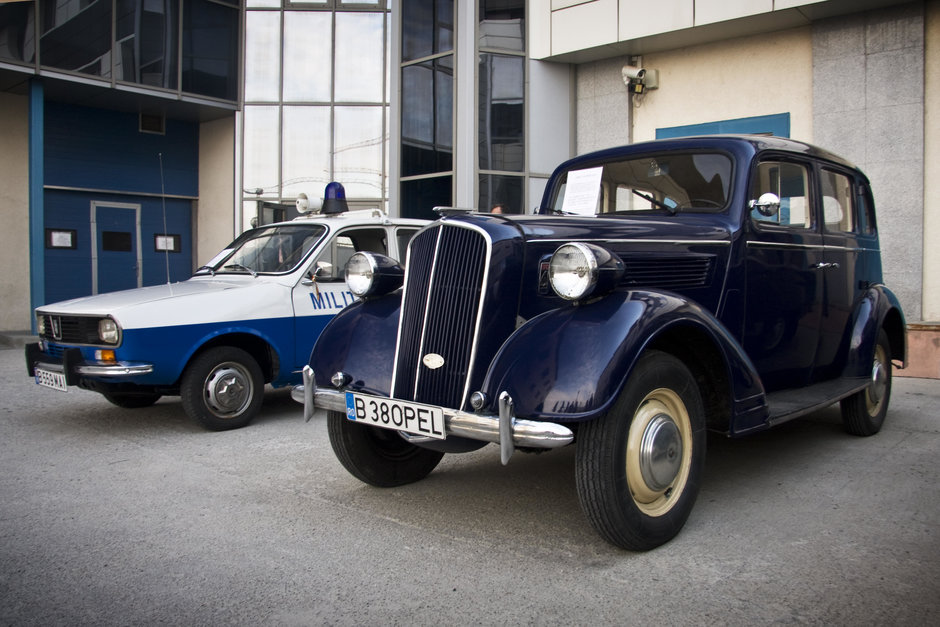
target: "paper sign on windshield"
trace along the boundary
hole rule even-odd
[[[593,216],[597,211],[600,192],[600,184],[603,167],[598,167],[568,172],[562,211],[567,214]]]

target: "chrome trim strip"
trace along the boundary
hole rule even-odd
[[[818,244],[799,244],[780,242],[771,242],[750,240],[746,243],[748,247],[781,248],[824,250],[854,252],[876,252],[880,253],[880,249],[867,248],[861,247],[849,247]]]
[[[78,373],[83,375],[113,377],[130,376],[148,374],[153,371],[153,364],[130,365],[117,363],[113,365],[93,364],[78,365],[75,370]]]
[[[554,239],[556,238],[542,239],[534,238],[526,242],[546,242],[550,243],[557,242],[565,243],[572,242],[579,242],[626,243],[663,244],[688,245],[696,245],[700,244],[713,245],[722,245],[729,246],[733,243],[729,240],[685,240],[663,239],[633,238],[616,239],[600,238]]]
[[[445,435],[453,436],[501,444],[501,458],[504,447],[557,448],[570,444],[574,438],[573,432],[561,424],[520,419],[512,417],[512,402],[508,394],[504,393],[508,401],[505,421],[509,424],[510,436],[501,443],[501,417],[493,414],[478,414],[442,407],[445,421]],[[346,413],[345,392],[341,390],[320,389],[316,386],[312,370],[307,366],[305,370],[303,386],[297,386],[292,389],[291,396],[294,400],[304,399],[304,414],[306,421],[317,409]]]
[[[476,231],[481,235],[486,246],[484,265],[484,270],[480,286],[480,299],[477,310],[469,359],[467,365],[467,373],[465,377],[465,386],[460,401],[461,408],[467,403],[470,392],[471,381],[474,373],[474,366],[476,360],[482,316],[487,301],[486,296],[488,287],[493,245],[492,239],[486,231],[475,224],[458,223],[453,225],[470,230]]]

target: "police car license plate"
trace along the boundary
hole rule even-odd
[[[64,392],[68,391],[64,373],[45,370],[38,367],[34,369],[35,376],[35,380],[38,385]]]
[[[373,426],[407,432],[411,434],[445,440],[443,409],[438,407],[351,392],[346,392],[346,401],[347,419]]]

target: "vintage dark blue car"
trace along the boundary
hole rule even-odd
[[[699,491],[706,450],[706,429],[741,437],[840,401],[846,431],[871,436],[881,428],[890,398],[893,362],[903,368],[906,352],[905,320],[897,299],[884,284],[872,193],[866,175],[845,160],[819,148],[792,140],[753,136],[712,136],[641,143],[581,156],[562,164],[552,175],[536,215],[502,215],[452,210],[417,234],[408,247],[407,272],[396,261],[373,253],[357,253],[346,267],[347,285],[361,299],[331,320],[314,347],[302,386],[293,390],[309,418],[316,409],[327,409],[330,441],[340,462],[358,479],[376,486],[395,486],[423,479],[446,453],[472,451],[488,442],[499,443],[504,464],[516,449],[547,449],[577,443],[575,474],[580,503],[592,526],[611,543],[632,550],[647,550],[672,539],[684,525]]]

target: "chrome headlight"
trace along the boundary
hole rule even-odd
[[[567,300],[577,301],[592,295],[600,295],[614,288],[624,273],[624,262],[615,254],[602,247],[586,243],[575,242],[561,245],[552,256],[549,266],[549,276],[551,285],[556,294]]]
[[[120,328],[116,322],[110,318],[105,318],[98,321],[98,336],[102,343],[114,345],[119,344],[120,338]]]
[[[41,314],[37,314],[36,318],[37,324],[37,334],[42,337],[46,331],[46,316]]]
[[[345,270],[346,283],[349,289],[356,297],[363,298],[387,294],[402,286],[404,275],[404,270],[395,260],[375,253],[365,252],[357,252],[350,257]]]

